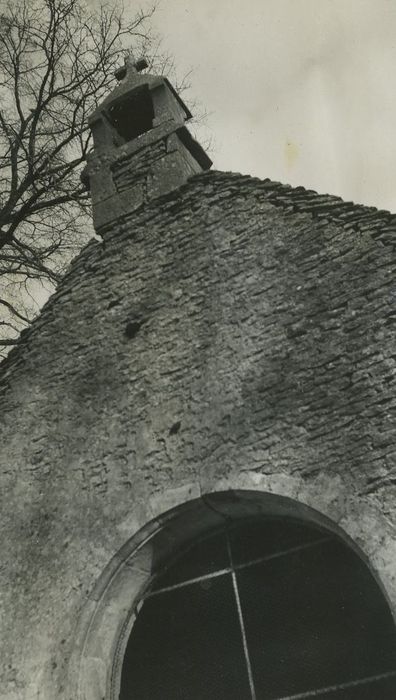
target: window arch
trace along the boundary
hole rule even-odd
[[[227,518],[198,537],[178,544],[167,558],[157,563],[155,573],[138,606],[123,660],[119,700],[294,700],[303,700],[314,697],[335,700],[393,699],[396,695],[396,635],[394,621],[382,592],[366,564],[344,540],[323,526],[288,515],[261,515]]]

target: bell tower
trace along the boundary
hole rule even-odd
[[[113,91],[90,116],[89,123],[92,130],[94,146],[93,151],[89,154],[82,178],[91,191],[95,230],[99,233],[110,223],[135,210],[147,202],[178,188],[192,175],[209,169],[212,163],[201,146],[196,142],[185,125],[192,115],[167,78],[140,72],[148,67],[145,58],[135,62],[130,54],[125,60],[125,65],[114,73],[119,83]]]

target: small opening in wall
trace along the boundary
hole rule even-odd
[[[125,336],[129,339],[133,339],[137,334],[140,330],[143,324],[142,320],[138,321],[132,321],[128,322],[125,328]]]
[[[177,421],[170,427],[169,431],[169,435],[174,435],[178,433],[180,429],[181,425],[181,421]]]
[[[117,132],[125,142],[131,141],[146,132],[153,128],[154,111],[148,86],[144,86],[127,97],[112,105],[108,111],[108,117],[110,122]]]

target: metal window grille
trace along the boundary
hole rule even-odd
[[[390,700],[396,698],[396,635],[393,619],[380,589],[366,566],[355,553],[337,538],[312,527],[289,521],[268,519],[239,523],[192,544],[188,550],[177,553],[174,560],[155,579],[142,604],[129,640],[123,666],[120,700],[303,700],[310,698],[329,700]]]

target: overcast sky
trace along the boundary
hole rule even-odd
[[[163,37],[165,47],[173,54],[181,75],[192,67],[193,96],[198,98],[209,113],[207,122],[214,140],[213,158],[215,167],[265,177],[340,195],[344,198],[396,211],[396,0],[162,0],[154,20],[156,29]]]

